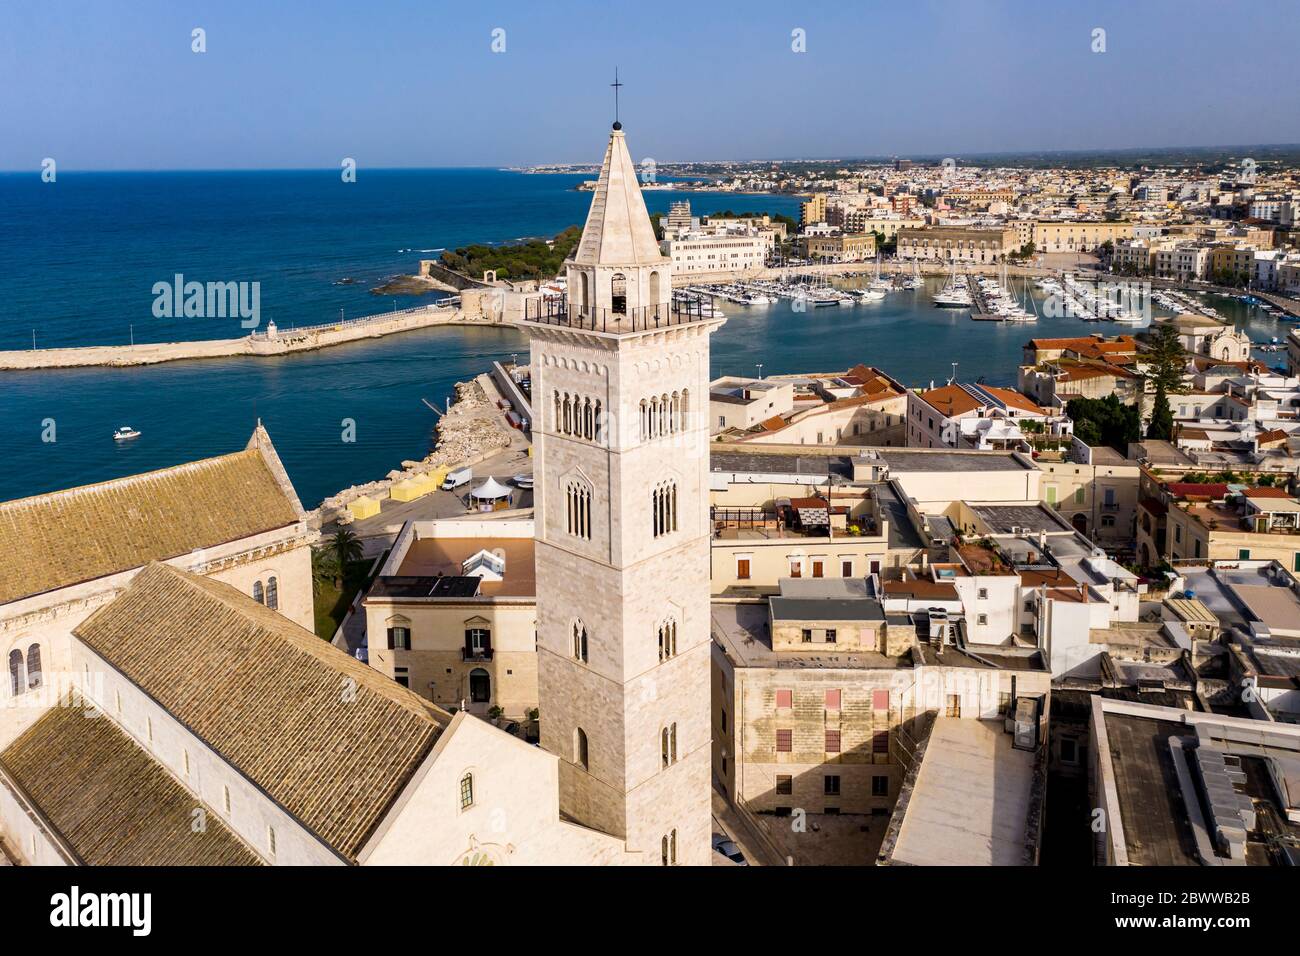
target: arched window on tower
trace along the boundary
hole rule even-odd
[[[553,429],[558,434],[562,429],[563,419],[562,402],[559,390],[554,390],[554,408]]]
[[[563,426],[562,431],[566,434],[571,434],[572,428],[571,422],[572,416],[570,397],[566,392],[563,398]]]
[[[266,606],[273,610],[278,610],[278,578],[273,575],[267,578],[266,591]]]
[[[627,279],[622,273],[616,273],[611,280],[611,312],[617,315],[623,315],[627,313]]]
[[[676,531],[678,526],[677,517],[677,487],[674,481],[666,481],[657,486],[652,493],[652,530],[654,538]]]
[[[31,689],[39,688],[42,683],[41,649],[39,644],[34,644],[29,647],[27,654],[27,686]]]
[[[681,393],[680,413],[681,415],[681,427],[684,431],[689,425],[689,415],[690,411],[689,402],[689,389],[683,389]]]
[[[669,618],[660,624],[658,630],[658,648],[659,660],[663,661],[674,657],[677,652],[677,625],[675,620]]]
[[[579,727],[575,732],[575,763],[584,770],[589,770],[589,748],[587,735],[583,729]]]
[[[8,662],[9,666],[11,695],[16,697],[22,694],[25,689],[23,654],[20,650],[15,649],[10,652]]]
[[[641,400],[639,407],[640,417],[640,437],[643,442],[649,438],[649,408],[648,404],[645,400]]]
[[[659,271],[655,271],[651,273],[649,281],[649,290],[650,304],[654,318],[660,318],[662,310],[660,302],[661,286],[661,277]]]
[[[602,403],[598,399],[594,405],[594,439],[599,445],[603,440]]]
[[[680,398],[679,393],[673,392],[670,398],[670,431],[676,434],[680,429]]]
[[[572,652],[574,659],[585,663],[589,661],[588,646],[588,633],[584,623],[580,620],[575,620],[571,626]]]
[[[666,768],[674,764],[677,759],[677,730],[675,722],[661,729],[661,759],[662,767]]]
[[[583,402],[583,418],[582,437],[590,440],[594,438],[595,430],[593,407],[590,398],[585,398]]]
[[[252,598],[260,604],[265,603],[265,599],[263,582],[260,579],[254,582],[252,593]]]
[[[568,482],[566,486],[566,512],[568,532],[572,535],[589,540],[591,536],[591,490],[587,485],[575,479]]]
[[[677,859],[677,830],[673,829],[662,837],[661,844],[661,857],[663,866],[672,866],[676,865]]]

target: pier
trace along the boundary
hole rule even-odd
[[[359,340],[443,325],[479,325],[496,324],[488,320],[467,318],[460,308],[434,304],[314,326],[254,332],[241,338],[107,346],[89,346],[0,352],[0,370],[28,370],[100,366],[107,367],[141,366],[181,360],[238,357],[271,357],[318,349]]]

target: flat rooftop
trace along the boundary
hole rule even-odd
[[[906,450],[889,448],[875,449],[888,466],[891,474],[925,472],[970,472],[1019,471],[1032,470],[1029,466],[1008,453],[971,451]]]
[[[478,592],[479,596],[536,597],[534,542],[533,538],[429,537],[412,542],[397,571],[398,578],[464,577],[463,563],[483,549],[504,556],[506,564],[502,581],[483,580]]]
[[[1033,777],[1034,753],[1013,749],[1011,735],[1004,732],[1001,722],[942,717],[935,721],[891,857],[893,861],[915,865],[1017,866],[1025,864],[1027,826]]]
[[[848,455],[826,455],[723,451],[710,452],[710,468],[712,472],[819,476],[823,481],[828,474],[833,474],[846,480],[852,481],[852,462]]]
[[[1023,532],[1032,532],[1045,531],[1051,533],[1066,531],[1073,531],[1072,527],[1052,510],[1036,504],[983,504],[970,506],[971,511],[986,525],[990,534],[994,535],[1013,534],[1013,528],[1019,528]]]
[[[714,602],[711,609],[712,636],[715,641],[738,667],[764,667],[802,669],[894,669],[911,667],[911,655],[897,658],[871,652],[826,651],[827,645],[818,645],[819,650],[776,653],[772,647],[767,603],[732,603]]]

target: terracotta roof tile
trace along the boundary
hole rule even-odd
[[[391,680],[226,584],[155,562],[142,570],[116,600],[100,609],[73,631],[80,639],[342,855],[353,859],[437,740],[449,716]]]
[[[297,503],[285,490],[258,448],[249,448],[240,452],[97,484],[0,503],[0,604],[136,568],[154,560],[163,560],[293,524],[301,519]]]
[[[208,814],[205,832],[194,833],[192,813],[201,802],[105,715],[64,701],[52,708],[0,755],[0,763],[84,864],[122,866],[170,865],[175,866],[258,865],[259,858],[228,830],[216,813]]]

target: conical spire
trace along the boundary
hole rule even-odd
[[[636,170],[627,148],[624,134],[618,124],[612,131],[580,243],[572,259],[575,264],[590,266],[660,265],[664,262],[639,186]]]

